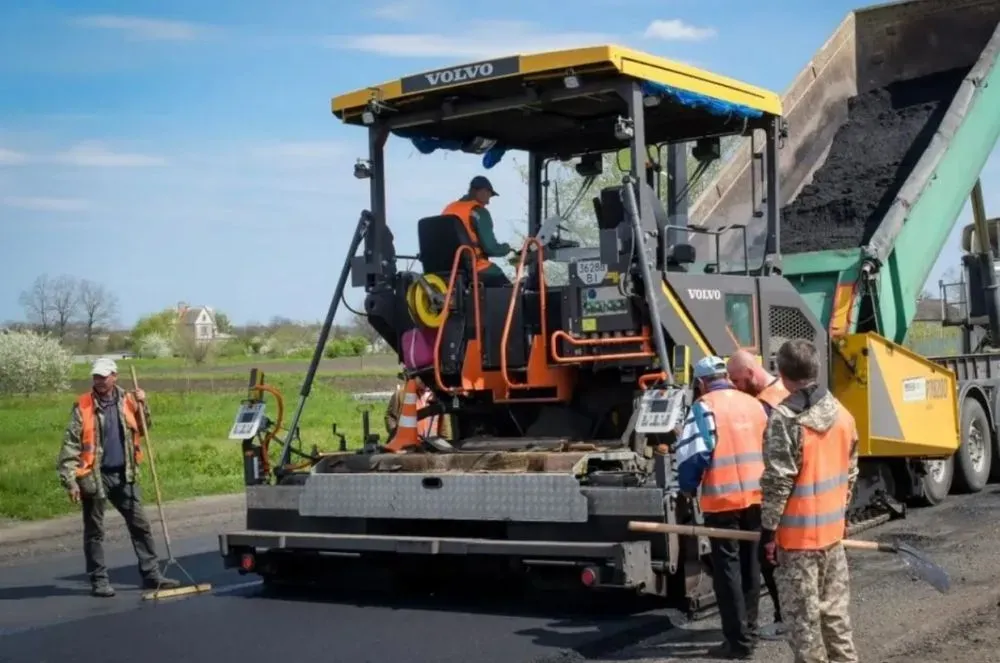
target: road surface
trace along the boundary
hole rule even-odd
[[[293,655],[301,661],[321,657],[341,663],[361,663],[400,660],[410,663],[493,662],[515,663],[708,662],[702,655],[706,647],[719,641],[718,623],[712,618],[688,624],[671,611],[650,611],[629,616],[572,612],[568,606],[536,606],[535,611],[491,601],[468,602],[392,597],[345,598],[327,594],[282,598],[267,597],[253,581],[221,568],[214,536],[186,525],[174,552],[198,582],[212,582],[214,593],[157,603],[141,601],[132,550],[118,537],[108,558],[119,594],[115,599],[91,599],[82,571],[82,559],[75,550],[46,554],[39,548],[30,557],[7,557],[0,561],[0,660],[4,663],[83,662],[164,663],[180,660],[196,663],[224,659],[253,663]],[[903,539],[927,553],[951,573],[953,589],[943,595],[912,579],[891,554],[851,553],[853,615],[861,660],[891,663],[984,663],[997,660],[1000,640],[1000,488],[991,486],[976,496],[954,497],[938,508],[912,511],[908,518],[865,533],[864,538]],[[785,642],[763,643],[756,660],[780,663],[792,660]],[[761,615],[771,614],[765,599]],[[212,529],[225,519],[214,518]]]

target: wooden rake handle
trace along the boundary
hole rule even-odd
[[[679,525],[663,523],[640,521],[630,521],[628,525],[629,530],[637,532],[674,534],[692,536],[704,536],[710,538],[716,538],[751,541],[758,541],[760,536],[758,532],[741,530],[734,530],[693,525]],[[841,541],[845,548],[863,550],[887,552],[894,552],[895,548],[893,546],[872,541],[845,539]]]

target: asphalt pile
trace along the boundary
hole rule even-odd
[[[851,98],[848,103],[848,120],[836,133],[826,160],[794,200],[782,209],[781,250],[785,254],[814,251],[855,248],[866,243],[877,228],[898,192],[929,143],[968,69],[962,68],[899,82]]]

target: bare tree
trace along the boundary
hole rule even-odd
[[[92,350],[95,335],[98,330],[111,324],[114,320],[117,313],[117,297],[102,285],[88,280],[82,280],[79,284],[78,293],[79,305],[81,309],[85,329],[86,347],[88,352]]]
[[[57,278],[51,282],[52,323],[57,336],[62,341],[65,337],[68,326],[77,318],[80,310],[80,300],[78,294],[78,288],[76,280],[72,277],[64,275]]]
[[[38,327],[39,331],[43,334],[47,334],[52,329],[53,309],[52,282],[45,273],[37,277],[31,287],[20,294],[19,302],[25,312],[27,320]]]

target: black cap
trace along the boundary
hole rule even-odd
[[[469,190],[482,189],[489,190],[494,197],[499,195],[495,190],[489,180],[484,176],[476,176],[470,181]]]

